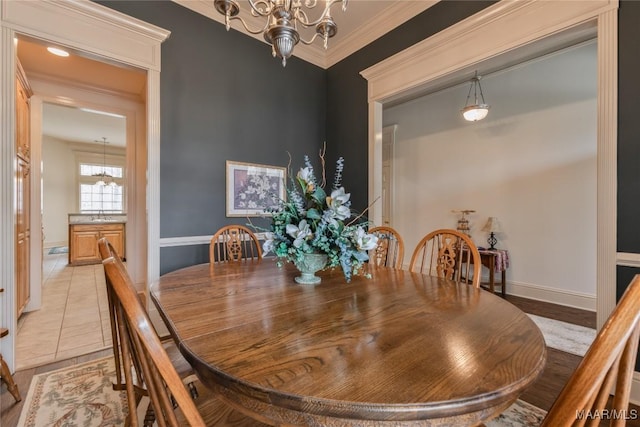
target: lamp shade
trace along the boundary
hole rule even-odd
[[[466,99],[465,106],[461,111],[465,120],[474,122],[484,119],[488,114],[490,106],[485,102],[480,81],[481,78],[476,71],[474,76],[471,80],[468,94]],[[471,97],[473,92],[473,98]]]
[[[502,231],[500,224],[497,218],[495,217],[489,217],[485,225],[483,226],[482,231],[493,233],[497,233]]]
[[[484,119],[488,115],[489,107],[487,104],[482,104],[478,105],[473,105],[465,107],[462,111],[463,116],[465,120],[470,121],[478,121]]]

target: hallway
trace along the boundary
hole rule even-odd
[[[22,314],[19,320],[16,342],[16,370],[37,366],[89,353],[111,346],[111,338],[106,291],[103,269],[101,264],[73,267],[68,265],[68,253],[49,254],[49,249],[45,249],[43,256],[43,272],[42,309]]]

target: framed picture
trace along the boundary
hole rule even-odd
[[[238,162],[227,160],[226,165],[226,182],[227,186],[226,213],[227,217],[266,216],[271,216],[265,209],[277,207],[280,200],[284,200],[286,196],[285,186],[286,176],[286,168],[273,166]]]

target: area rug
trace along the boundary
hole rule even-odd
[[[112,357],[107,357],[82,364],[34,376],[17,426],[22,427],[102,427],[123,426],[126,413],[126,393],[113,391],[111,384],[114,379],[115,371]],[[486,427],[529,427],[538,426],[545,415],[546,411],[518,399],[514,404],[496,418],[485,423]],[[143,419],[145,405],[139,405],[143,410],[138,419]]]
[[[52,247],[49,251],[48,254],[55,254],[68,253],[69,249],[67,246],[60,246],[56,247]]]
[[[545,339],[547,346],[562,351],[579,356],[584,356],[589,347],[595,338],[597,330],[590,328],[576,325],[569,323],[529,314],[528,315],[541,330]]]
[[[484,423],[486,427],[536,427],[540,425],[547,412],[535,406],[521,400],[517,400],[515,403],[497,417]]]
[[[67,427],[71,426],[86,427],[100,427],[123,426],[126,415],[126,393],[112,390],[112,382],[115,378],[115,369],[112,356],[37,375],[33,377],[17,427]]]

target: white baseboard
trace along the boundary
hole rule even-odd
[[[541,301],[577,308],[590,311],[596,311],[596,296],[566,290],[516,282],[507,281],[506,294]]]

